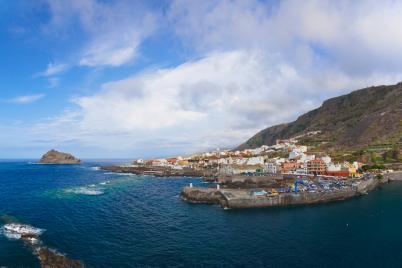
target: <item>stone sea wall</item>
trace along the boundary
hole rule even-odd
[[[385,178],[391,181],[402,181],[402,171],[397,171],[399,172],[388,173],[384,174],[384,178]]]
[[[254,198],[241,198],[228,199],[224,207],[231,208],[246,208],[269,207],[280,206],[299,205],[312,204],[329,202],[334,201],[347,199],[356,196],[356,192],[352,190],[343,190],[345,191],[340,191],[324,193],[287,193],[274,196]]]
[[[373,190],[383,182],[374,178],[368,179],[370,180],[363,181],[356,187],[328,192],[319,192],[313,193],[309,192],[291,193],[284,193],[277,195],[260,197],[256,197],[249,195],[247,190],[231,189],[218,190],[218,189],[195,187],[184,187],[181,194],[183,200],[192,203],[215,203],[220,205],[225,208],[248,208],[271,207],[279,206],[302,205],[322,203],[330,202],[348,199],[357,196],[361,195]],[[386,182],[387,180],[382,181]]]

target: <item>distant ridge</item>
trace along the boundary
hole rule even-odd
[[[286,139],[299,136],[301,141],[308,142],[319,142],[327,144],[327,146],[354,147],[364,147],[369,145],[385,143],[395,143],[402,142],[402,82],[395,85],[370,87],[354,91],[348,94],[329,99],[323,102],[322,106],[302,115],[294,122],[277,125],[264,129],[252,137],[236,149],[256,148],[262,145],[274,145],[277,139]],[[311,136],[307,136],[307,133],[320,131],[321,132]]]

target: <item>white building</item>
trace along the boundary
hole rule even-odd
[[[137,159],[139,160],[135,160],[134,163],[137,164],[142,164],[140,165],[144,164],[144,160],[142,159]]]
[[[301,162],[307,162],[315,159],[315,155],[311,155],[303,154],[300,159]]]
[[[265,168],[267,173],[277,173],[278,171],[277,165],[276,164],[272,162],[268,162],[267,164],[266,162]]]
[[[264,158],[261,156],[256,156],[258,157],[254,157],[248,158],[246,164],[249,165],[263,165],[264,163]]]
[[[342,167],[342,165],[340,164],[331,163],[327,164],[327,170],[328,172],[341,171]]]
[[[325,157],[321,157],[321,158],[325,163],[327,166],[331,163],[332,159],[331,161],[331,157],[327,156],[323,156]]]
[[[305,154],[304,153],[299,151],[295,149],[293,149],[289,154],[289,158],[290,160],[293,159],[300,157],[301,157]]]

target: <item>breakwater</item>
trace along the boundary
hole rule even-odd
[[[278,206],[301,205],[313,204],[330,202],[348,199],[357,196],[368,193],[368,192],[373,190],[381,184],[387,182],[388,179],[379,180],[375,178],[371,178],[369,179],[360,181],[356,186],[350,187],[343,189],[331,191],[318,192],[281,193],[276,195],[256,196],[251,195],[249,189],[217,189],[197,187],[184,187],[181,193],[182,200],[192,203],[205,203],[218,204],[224,208],[248,208],[271,207]]]
[[[384,178],[389,180],[390,181],[402,181],[402,171],[397,171],[395,172],[389,173],[385,173],[384,176]]]

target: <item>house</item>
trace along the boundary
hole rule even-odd
[[[322,157],[321,158],[325,163],[326,165],[330,164],[332,160],[331,161],[331,157],[327,156]]]
[[[143,165],[145,163],[143,159],[139,159],[137,160],[136,160],[132,163],[135,165]]]
[[[309,174],[321,175],[325,174],[326,170],[326,166],[325,162],[321,159],[317,158],[318,159],[311,160],[307,162],[307,170]]]
[[[290,160],[298,158],[301,158],[304,153],[299,151],[295,149],[293,150],[289,153],[289,158]]]
[[[315,155],[308,154],[304,154],[304,153],[301,155],[300,162],[304,162],[304,163],[315,159]]]
[[[256,157],[252,157],[248,158],[246,164],[249,165],[263,165],[264,163],[264,158],[262,156],[258,156]]]
[[[340,164],[330,163],[328,164],[327,165],[327,172],[336,172],[341,171],[342,167]]]
[[[282,173],[289,173],[299,168],[301,165],[300,163],[293,161],[287,161],[282,163],[281,164],[281,169]]]
[[[261,172],[263,171],[263,167],[260,165],[237,165],[233,164],[235,165],[222,165],[220,169],[220,173],[222,174],[235,175],[250,173],[255,174],[253,173]]]
[[[168,158],[167,161],[170,165],[175,165],[178,160],[176,159],[178,158]]]
[[[277,164],[271,162],[267,162],[269,163],[266,163],[265,168],[267,173],[277,173],[278,171]]]

